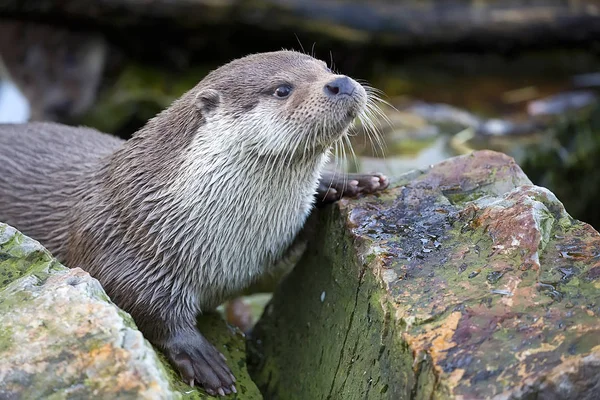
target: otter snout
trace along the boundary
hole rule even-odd
[[[351,96],[357,88],[357,83],[348,77],[346,76],[342,76],[336,78],[332,81],[326,84],[324,88],[325,93],[329,97],[333,97],[345,95]]]
[[[323,90],[327,98],[335,107],[339,113],[340,121],[345,125],[357,117],[366,104],[366,93],[364,88],[357,82],[348,76],[340,75],[336,75],[334,79],[324,85]]]

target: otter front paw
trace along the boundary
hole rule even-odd
[[[208,394],[224,396],[231,393],[237,393],[235,386],[235,378],[226,363],[225,357],[198,332],[185,332],[176,334],[167,340],[164,350],[168,357],[181,374],[183,379],[192,386],[196,383],[200,384]]]
[[[388,186],[389,182],[386,176],[380,173],[366,174],[342,174],[328,173],[323,176],[319,183],[317,198],[318,202],[326,203],[335,201],[343,197],[354,197],[360,194],[367,194],[384,189]]]

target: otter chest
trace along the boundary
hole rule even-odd
[[[185,251],[187,259],[182,261],[195,265],[198,282],[208,275],[215,282],[226,282],[227,288],[223,288],[223,292],[233,292],[242,288],[259,277],[282,256],[304,224],[311,210],[319,177],[318,165],[308,169],[274,170],[265,177],[261,176],[260,171],[238,168],[237,174],[224,177],[222,171],[231,170],[231,166],[204,165],[199,169],[212,170],[210,174],[205,173],[197,175],[194,181],[181,186],[177,193],[181,199],[180,204],[187,202],[185,208],[186,212],[179,222],[186,225],[186,235],[181,240],[186,242]]]

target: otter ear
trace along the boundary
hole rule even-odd
[[[203,115],[207,115],[214,111],[219,105],[221,101],[220,93],[216,90],[212,89],[205,89],[196,95],[195,102],[196,107],[200,110]]]

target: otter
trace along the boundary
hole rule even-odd
[[[210,395],[236,393],[235,380],[220,352],[195,327],[197,314],[214,308],[275,269],[292,247],[315,203],[335,200],[342,195],[372,192],[387,187],[387,180],[382,174],[346,175],[323,171],[333,144],[345,138],[356,117],[368,115],[370,92],[351,78],[333,73],[324,62],[299,52],[283,51],[250,55],[236,60],[215,70],[125,141],[89,128],[44,123],[0,126],[0,219],[42,242],[67,267],[80,267],[100,281],[112,300],[131,315],[147,339],[163,351],[189,384],[201,384]]]

